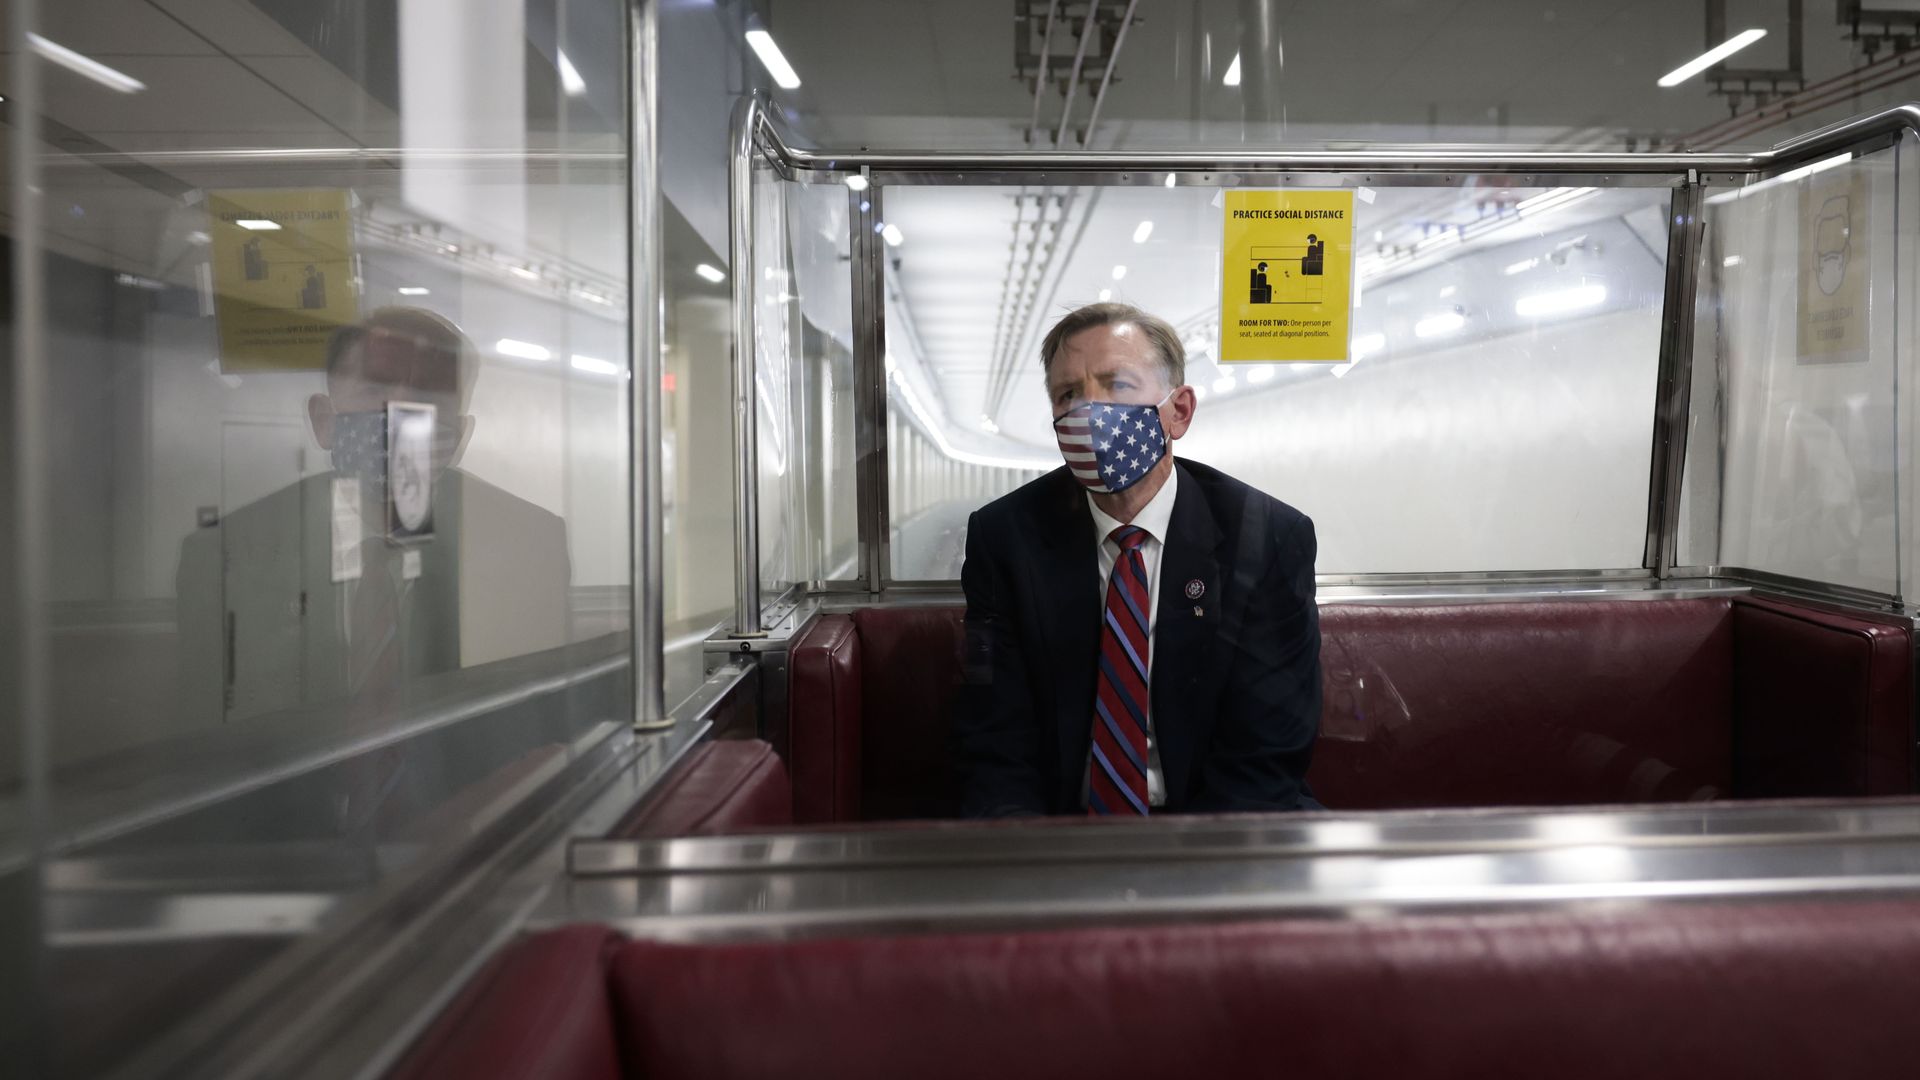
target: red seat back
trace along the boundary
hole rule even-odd
[[[1911,1076],[1910,1004],[1920,992],[1920,900],[1789,904],[1670,906],[1372,920],[1314,920],[712,945],[630,944],[612,962],[613,990],[630,1074],[656,1080],[801,1077],[1046,1078],[1065,1076],[1622,1077]]]
[[[1318,798],[1331,809],[1667,801],[1724,796],[1731,792],[1733,634],[1726,597],[1703,599],[1488,603],[1402,606],[1328,605],[1321,610],[1325,706],[1309,782]]]

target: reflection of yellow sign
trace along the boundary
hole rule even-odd
[[[1862,171],[1852,167],[1844,167],[1811,177],[1801,185],[1799,201],[1798,354],[1802,363],[1833,363],[1867,359],[1867,299],[1866,278],[1869,271],[1869,233],[1866,227],[1867,192]]]
[[[210,193],[208,200],[221,367],[224,372],[316,370],[324,368],[326,344],[335,330],[357,318],[353,276],[350,195],[344,190],[265,190]]]
[[[1347,360],[1352,272],[1353,194],[1349,191],[1226,191],[1224,212],[1220,361],[1341,362]]]

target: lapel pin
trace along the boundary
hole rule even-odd
[[[1185,584],[1185,596],[1191,600],[1199,600],[1205,593],[1205,584],[1199,579],[1194,579]]]
[[[1197,617],[1202,617],[1205,615],[1202,607],[1197,604],[1193,609],[1193,614]]]

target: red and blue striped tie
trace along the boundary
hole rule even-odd
[[[1150,535],[1136,526],[1121,526],[1109,536],[1121,548],[1109,581],[1104,612],[1088,783],[1088,812],[1092,814],[1149,814],[1147,718],[1148,690],[1148,617],[1150,593],[1141,547]]]

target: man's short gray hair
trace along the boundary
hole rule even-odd
[[[1046,335],[1041,346],[1043,370],[1049,372],[1052,364],[1067,339],[1083,330],[1106,325],[1132,325],[1138,327],[1158,353],[1169,387],[1179,387],[1185,383],[1185,358],[1184,347],[1173,327],[1167,322],[1132,305],[1115,302],[1101,302],[1083,306],[1064,316]]]

